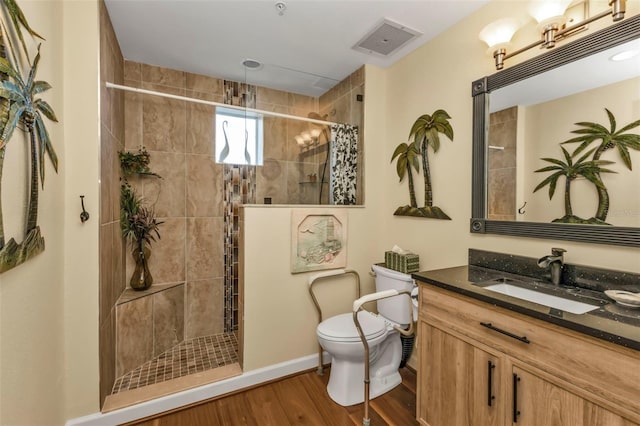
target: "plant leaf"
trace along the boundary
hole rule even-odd
[[[400,161],[402,160],[402,156],[397,163],[396,167],[397,169],[397,173],[399,177],[400,181],[402,181],[406,172],[406,168],[407,164],[406,161]]]
[[[616,133],[620,134],[623,133],[628,130],[629,130],[638,126],[640,126],[640,120],[637,120],[625,126]]]
[[[15,78],[21,79],[21,76],[19,74],[6,58],[0,57],[0,72],[1,72]]]
[[[616,144],[619,154],[622,159],[624,164],[626,165],[629,170],[632,170],[632,166],[631,159],[629,151],[624,145],[620,144]]]
[[[616,125],[616,121],[614,116],[609,109],[605,108],[605,110],[608,116],[610,124],[610,133],[615,133]]]
[[[440,145],[440,141],[438,131],[433,127],[428,130],[427,135],[427,142],[433,149],[434,153],[436,153],[439,149]]]
[[[407,144],[403,142],[404,143],[399,144],[394,151],[391,160],[391,162],[399,155],[402,153],[407,152],[408,148],[408,146]]]
[[[53,110],[49,104],[45,101],[38,99],[35,103],[35,108],[39,111],[43,113],[46,117],[52,121],[57,122],[58,122],[58,120]]]
[[[535,172],[543,172],[554,171],[558,170],[558,166],[548,166],[541,168],[534,171]]]
[[[13,101],[20,102],[25,102],[24,97],[21,91],[17,89],[17,88],[14,84],[10,82],[5,80],[5,81],[0,82],[0,97]]]
[[[39,44],[37,48],[37,53],[33,63],[29,72],[28,78],[25,86],[29,92],[31,92],[33,84],[39,63],[40,59],[40,50],[41,44]]]
[[[51,89],[52,87],[48,82],[44,81],[35,81],[33,85],[32,94],[35,95]]]
[[[25,28],[32,36],[37,37],[43,40],[45,39],[41,36],[30,27],[21,9],[14,0],[3,0],[14,26],[14,28],[23,47],[24,52],[28,61],[29,59],[28,50],[22,33],[21,26]]]
[[[43,143],[44,147],[49,158],[57,174],[58,171],[58,158],[52,145],[50,139],[48,132],[44,123],[42,119],[39,115],[36,115],[36,126],[38,130],[41,143]],[[39,160],[43,163],[43,157]]]
[[[3,146],[9,141],[22,115],[25,111],[25,108],[18,103],[13,103],[10,109],[9,114],[9,118],[5,125],[2,133],[0,136],[0,140]]]

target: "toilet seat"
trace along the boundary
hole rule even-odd
[[[347,313],[332,317],[320,323],[317,328],[317,335],[321,338],[331,341],[340,342],[362,342],[360,338],[351,313]],[[359,311],[358,317],[363,333],[368,341],[384,335],[387,331],[387,325],[383,318],[366,311]]]

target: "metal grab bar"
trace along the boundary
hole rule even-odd
[[[363,426],[370,426],[369,409],[370,367],[369,350],[369,346],[358,319],[357,315],[360,310],[369,312],[363,308],[363,304],[369,302],[397,296],[404,294],[408,294],[409,312],[413,312],[413,305],[411,295],[411,291],[407,290],[398,291],[391,289],[369,294],[357,299],[353,304],[353,319],[357,330],[364,347],[365,352],[364,393],[364,409]],[[404,336],[410,336],[414,334],[414,322],[412,316],[409,323],[409,329],[405,330],[397,326],[392,327]]]
[[[327,278],[350,274],[354,275],[355,279],[357,297],[360,298],[360,277],[356,270],[337,269],[314,274],[309,276],[308,281],[308,289],[314,304],[318,313],[318,324],[323,321],[321,308],[313,291],[313,287],[317,281]],[[323,375],[324,369],[322,359],[323,350],[318,341],[318,359],[319,357],[318,366],[316,371],[318,375]]]

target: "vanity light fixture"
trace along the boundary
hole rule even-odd
[[[542,35],[543,40],[542,47],[547,48],[551,48],[555,46],[556,40],[556,36],[559,30],[566,21],[564,14],[571,0],[555,0],[551,1],[545,0],[533,0],[529,3],[528,12],[538,23],[538,28]]]
[[[302,151],[308,150],[318,145],[319,141],[319,137],[321,133],[321,129],[313,128],[308,131],[304,131],[298,135],[294,137],[299,147]]]
[[[566,21],[565,14],[567,8],[572,0],[531,0],[528,9],[529,14],[538,22],[538,27],[541,34],[540,39],[511,53],[507,53],[508,44],[518,28],[516,19],[507,18],[501,19],[485,26],[478,37],[485,42],[493,53],[497,70],[503,69],[505,60],[538,46],[549,49],[555,47],[556,41],[562,37],[566,37],[576,32],[590,23],[610,15],[614,22],[624,19],[626,0],[609,0],[610,9],[593,16],[586,18],[580,22],[569,26],[564,26]]]

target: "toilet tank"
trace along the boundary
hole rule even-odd
[[[377,301],[377,306],[379,314],[396,323],[402,325],[407,325],[413,320],[413,310],[409,302],[410,298],[408,295],[402,295]],[[406,290],[410,292],[416,284],[410,275],[393,270],[375,264],[371,266],[376,276],[376,292],[386,290],[394,289],[399,291]]]

